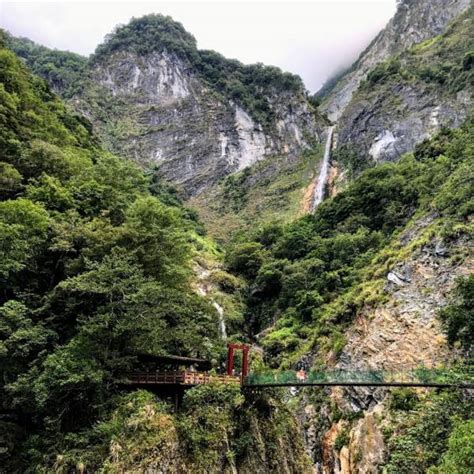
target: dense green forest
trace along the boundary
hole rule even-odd
[[[26,62],[33,73],[45,79],[51,87],[63,97],[70,98],[77,94],[82,86],[86,77],[87,58],[75,53],[67,51],[53,50],[38,44],[26,38],[17,38],[7,34],[6,37],[6,42],[9,48],[15,52],[18,56]]]
[[[300,473],[310,469],[298,428],[284,393],[277,391],[243,395],[238,387],[204,386],[187,391],[180,414],[146,391],[124,393],[119,384],[140,353],[192,355],[219,361],[224,352],[214,308],[192,288],[193,264],[203,245],[204,227],[172,190],[127,161],[103,151],[86,119],[74,114],[5,46],[9,40],[2,37],[0,52],[0,364],[1,378],[0,463],[7,472],[127,472],[154,467],[175,471],[210,472],[239,465],[247,472],[282,472],[283,466]],[[330,350],[338,355],[345,345],[345,332],[362,306],[384,303],[383,283],[390,266],[437,235],[447,244],[467,237],[472,230],[473,195],[474,119],[469,119],[457,130],[445,129],[399,161],[356,172],[347,188],[318,207],[317,212],[286,225],[269,224],[237,234],[225,250],[224,266],[245,283],[226,288],[246,309],[239,333],[251,343],[258,333],[267,360],[255,362],[254,368],[288,368],[310,350],[317,352],[316,366]],[[384,433],[389,451],[384,468],[391,473],[434,472],[468,473],[472,466],[472,405],[456,392],[422,395],[408,389],[390,394],[390,423]],[[253,102],[263,84],[285,89],[302,86],[295,78],[278,70],[229,61],[214,52],[197,51],[194,38],[178,24],[160,16],[149,16],[119,28],[96,52],[93,62],[122,49],[149,52],[159,44],[191,61],[213,86],[266,118],[266,105]],[[463,357],[472,352],[474,279],[460,278],[439,316],[451,344]],[[397,245],[400,234],[428,215],[433,217],[432,225],[408,248]],[[63,67],[32,46],[25,56],[37,55],[35,72],[44,73],[44,67],[55,83],[55,67]],[[443,80],[450,84],[471,77],[457,66]],[[82,71],[81,59],[64,56],[66,70],[72,61],[74,74]],[[334,421],[355,415],[334,411],[328,416]],[[60,85],[72,92],[73,76]],[[385,77],[370,76],[368,80],[384,81]],[[347,443],[347,433],[336,445]]]
[[[85,120],[69,113],[64,106],[49,90],[45,82],[31,75],[13,53],[2,47],[0,54],[0,193],[0,250],[0,360],[2,392],[2,456],[10,457],[26,435],[31,457],[47,452],[48,446],[67,432],[80,430],[106,410],[114,385],[133,362],[136,352],[187,354],[215,357],[219,354],[214,310],[189,287],[189,278],[197,233],[200,229],[191,212],[184,209],[171,194],[133,165],[103,151],[96,143]]]

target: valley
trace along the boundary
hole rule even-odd
[[[473,294],[474,70],[474,7],[466,0],[401,0],[394,17],[346,72],[312,96],[298,76],[261,63],[249,65],[197,47],[197,41],[179,22],[159,14],[145,15],[115,29],[90,57],[54,50],[2,31],[0,41],[0,365],[1,372],[0,463],[2,472],[113,473],[391,473],[467,474],[473,470],[474,403],[472,389],[357,386],[240,389],[239,385],[214,381],[185,390],[178,410],[170,398],[150,389],[125,390],[127,378],[144,356],[206,359],[212,376],[224,373],[228,342],[249,345],[252,377],[270,372],[310,374],[417,370],[420,375],[438,372],[439,380],[473,383]]]

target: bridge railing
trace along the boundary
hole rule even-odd
[[[346,384],[388,384],[392,383],[411,384],[474,384],[474,366],[468,366],[461,369],[452,370],[448,368],[429,368],[423,367],[395,370],[354,370],[340,369],[316,370],[307,372],[299,371],[278,371],[259,373],[251,373],[244,381],[244,385],[255,385],[292,384],[298,385],[311,384],[335,384],[339,383]]]
[[[140,385],[180,384],[181,385],[198,385],[212,382],[233,383],[240,383],[240,378],[236,376],[231,376],[224,374],[210,374],[206,372],[185,371],[138,371],[130,373],[127,378],[130,383]]]

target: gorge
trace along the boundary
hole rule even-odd
[[[473,471],[473,390],[370,387],[278,388],[243,390],[236,384],[211,383],[186,389],[179,411],[164,393],[125,389],[127,378],[144,356],[207,359],[215,376],[223,371],[227,342],[249,344],[252,374],[399,370],[410,367],[456,381],[472,381],[473,308],[472,243],[474,119],[472,113],[474,66],[473,6],[467,0],[401,0],[394,17],[348,70],[320,95],[309,94],[299,76],[260,64],[246,65],[197,46],[197,40],[172,18],[153,13],[118,26],[89,58],[48,48],[2,31],[0,39],[0,363],[1,377],[0,462],[3,472],[260,473],[391,473],[467,474]]]

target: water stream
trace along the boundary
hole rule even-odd
[[[223,340],[227,339],[226,324],[225,325],[224,311],[222,307],[215,301],[211,302],[216,309],[219,317],[218,321],[219,323],[219,334],[221,339]]]
[[[196,273],[198,277],[198,283],[196,289],[201,296],[209,298],[211,294],[209,294],[212,287],[208,280],[210,274],[209,270],[197,264]],[[218,314],[218,325],[219,335],[222,340],[227,339],[227,335],[224,311],[223,307],[214,300],[215,299],[210,298],[212,304],[216,310]]]
[[[329,166],[331,155],[331,153],[333,134],[335,126],[328,127],[328,132],[322,166],[319,175],[317,179],[315,190],[313,196],[312,206],[311,210],[314,211],[318,205],[322,202],[324,198],[324,194],[328,176]]]

